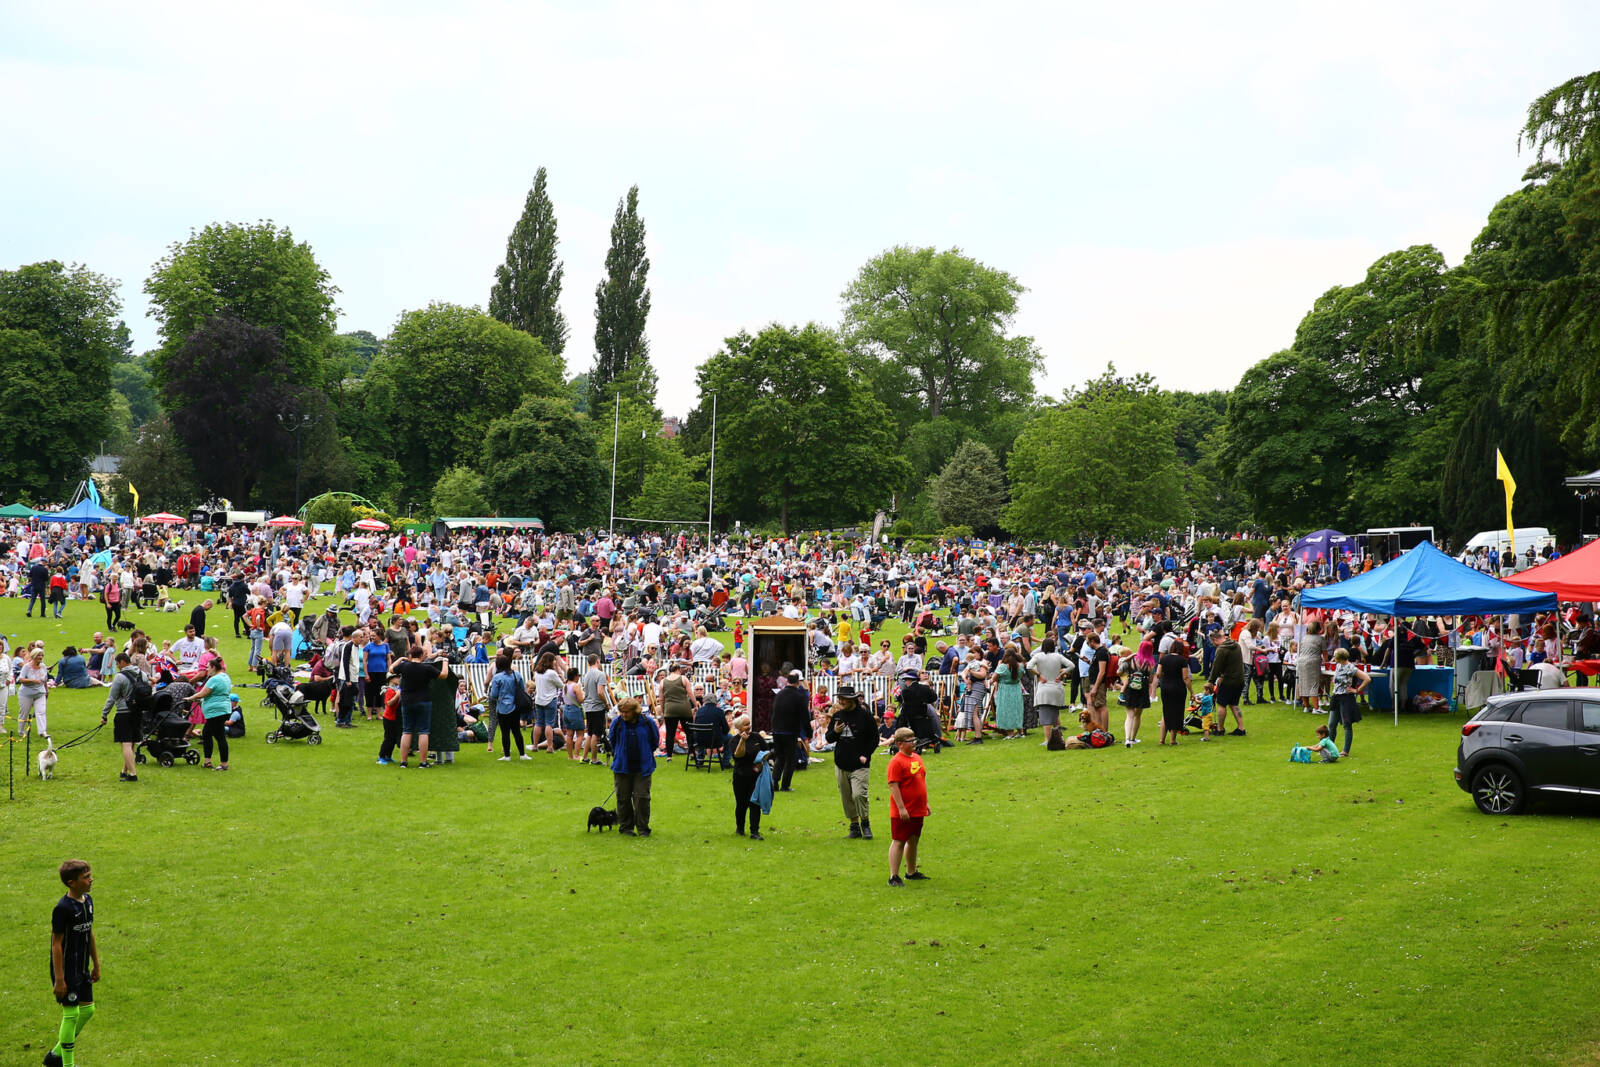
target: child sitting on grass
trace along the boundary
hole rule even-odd
[[[1290,762],[1310,762],[1312,754],[1320,754],[1320,763],[1334,763],[1341,757],[1336,743],[1329,737],[1329,728],[1325,725],[1317,725],[1316,732],[1318,739],[1313,746],[1295,746],[1290,755]]]

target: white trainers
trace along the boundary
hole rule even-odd
[[[504,756],[500,757],[496,760],[503,762],[512,760],[508,754]]]
[[[520,758],[526,761],[531,761],[532,757],[526,753],[523,753]]]

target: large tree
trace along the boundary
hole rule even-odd
[[[1222,472],[1246,491],[1256,517],[1270,529],[1284,531],[1324,525],[1345,529],[1402,524],[1418,509],[1405,501],[1438,499],[1437,464],[1422,468],[1411,463],[1418,434],[1434,425],[1461,346],[1456,330],[1432,331],[1423,343],[1395,342],[1396,335],[1417,332],[1452,284],[1441,255],[1433,246],[1416,246],[1388,254],[1373,263],[1361,283],[1331,288],[1320,297],[1298,326],[1293,349],[1270,358],[1247,372],[1229,400]]]
[[[676,444],[668,442],[646,471],[642,487],[619,509],[625,516],[652,520],[651,529],[659,530],[661,522],[705,523],[708,513],[708,484],[702,480],[707,456],[687,456]]]
[[[942,526],[968,526],[984,535],[997,530],[1007,499],[1007,490],[1003,471],[993,451],[978,441],[969,440],[962,443],[929,486],[931,504]]]
[[[300,414],[323,400],[318,391],[294,384],[287,356],[277,334],[229,315],[216,315],[202,323],[165,362],[163,400],[175,431],[185,443],[199,482],[207,489],[242,506],[266,467],[286,457],[293,463],[294,441],[278,417]]]
[[[563,388],[560,360],[537,339],[474,309],[439,303],[402,315],[369,372],[366,392],[384,413],[387,453],[399,466],[395,501],[422,501],[447,467],[477,463],[490,422],[514,411],[527,395],[558,395]]]
[[[917,396],[926,418],[937,419],[948,413],[976,426],[1011,407],[1028,403],[1033,395],[1033,375],[1042,362],[1031,338],[1008,334],[1024,287],[1010,274],[987,266],[955,249],[945,251],[899,246],[869,261],[843,294],[845,338],[849,344],[894,366],[896,373],[883,379],[889,390],[907,390]]]
[[[113,362],[127,355],[128,339],[113,281],[82,267],[49,261],[0,272],[0,432],[0,482],[9,496],[26,490],[46,500],[66,496],[86,470],[86,462],[114,426],[109,399]]]
[[[832,525],[863,520],[888,503],[894,488],[905,483],[910,466],[899,456],[889,415],[832,332],[814,323],[798,329],[773,324],[754,336],[744,332],[727,339],[724,348],[701,365],[697,376],[701,403],[688,418],[696,448],[709,444],[708,429],[715,395],[717,412],[716,497],[718,519],[750,522],[774,518],[786,533],[797,525]]]
[[[603,470],[598,461],[592,424],[576,414],[563,396],[528,396],[513,412],[490,423],[485,434],[481,462],[486,500],[499,514],[542,518],[549,529],[574,530],[595,521],[606,489]]]
[[[497,268],[487,311],[495,318],[539,338],[551,352],[559,356],[564,352],[569,330],[559,305],[564,267],[557,257],[557,224],[547,188],[547,171],[540,166],[526,199],[523,212],[508,239],[505,262]]]
[[[1170,398],[1159,390],[1147,375],[1119,379],[1110,368],[1081,390],[1069,392],[1064,403],[1040,413],[1018,437],[1009,458],[1011,501],[1004,514],[1004,524],[1016,537],[1065,540],[1083,536],[1152,537],[1186,525],[1188,517],[1180,462],[1174,440],[1174,411]]]
[[[167,415],[161,414],[143,424],[135,433],[132,444],[123,455],[111,496],[115,506],[132,514],[134,509],[133,490],[138,492],[138,509],[145,514],[160,511],[185,513],[203,497],[185,442],[176,433]]]
[[[264,220],[254,225],[212,224],[171,246],[166,256],[155,265],[143,288],[151,300],[150,314],[158,321],[162,342],[153,366],[159,383],[164,380],[169,359],[207,322],[219,314],[274,333],[296,385],[321,388],[326,377],[324,365],[338,312],[334,302],[337,291],[305,242],[296,242],[288,228]]]
[[[606,275],[596,288],[595,364],[589,375],[589,410],[597,415],[612,407],[612,397],[617,390],[654,404],[657,378],[649,360],[649,346],[645,331],[651,302],[647,281],[650,264],[645,247],[645,226],[638,213],[638,186],[633,186],[618,204],[611,230],[611,243],[606,258]]]

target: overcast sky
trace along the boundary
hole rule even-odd
[[[339,288],[340,328],[386,335],[400,313],[435,300],[482,306],[536,168],[548,167],[564,262],[569,374],[591,364],[594,301],[617,199],[638,183],[651,260],[649,339],[667,413],[694,406],[693,368],[739,328],[840,319],[839,294],[866,259],[897,243],[959,248],[1027,286],[1016,328],[1039,342],[1051,394],[1112,362],[1176,388],[1231,388],[1246,367],[1290,343],[1295,325],[1321,291],[1359,280],[1376,257],[1415,243],[1433,243],[1458,264],[1496,199],[1514,189],[1529,158],[1516,152],[1525,106],[1542,91],[1596,66],[1600,4],[1564,0],[1515,16],[1504,3],[1185,4],[473,4],[30,4],[0,0],[0,267],[59,258],[117,277],[139,351],[156,343],[141,284],[168,245],[210,222],[274,219],[310,245]]]

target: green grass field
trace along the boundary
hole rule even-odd
[[[59,1017],[47,987],[48,911],[62,891],[54,870],[69,855],[93,862],[103,976],[97,1017],[80,1039],[81,1062],[150,1064],[775,1062],[1177,1062],[1592,1063],[1600,1053],[1600,1022],[1590,1000],[1600,975],[1593,883],[1600,821],[1584,810],[1486,819],[1450,778],[1459,719],[1369,717],[1358,729],[1354,760],[1329,766],[1287,764],[1289,746],[1309,738],[1315,719],[1280,706],[1246,709],[1250,736],[1163,749],[1150,739],[1133,750],[1047,753],[1031,738],[930,756],[924,884],[886,888],[887,797],[875,762],[876,842],[847,841],[830,765],[813,766],[778,800],[759,844],[733,836],[729,779],[665,764],[657,774],[653,839],[584,834],[585,813],[609,792],[610,774],[553,756],[507,765],[468,749],[454,767],[405,772],[374,766],[379,730],[328,731],[324,746],[262,743],[271,715],[247,689],[248,728],[228,774],[145,765],[138,785],[119,784],[111,732],[63,753],[56,781],[23,778],[22,747],[15,748],[15,802],[0,797],[1,1063],[38,1063]],[[72,604],[65,624],[23,620],[20,601],[3,601],[0,628],[21,638],[84,641],[101,617],[95,606]],[[97,723],[104,691],[52,692],[52,730],[59,743]],[[159,638],[179,635],[183,614],[140,617]],[[242,666],[245,644],[226,637],[223,651]],[[211,630],[232,634],[220,611]]]

